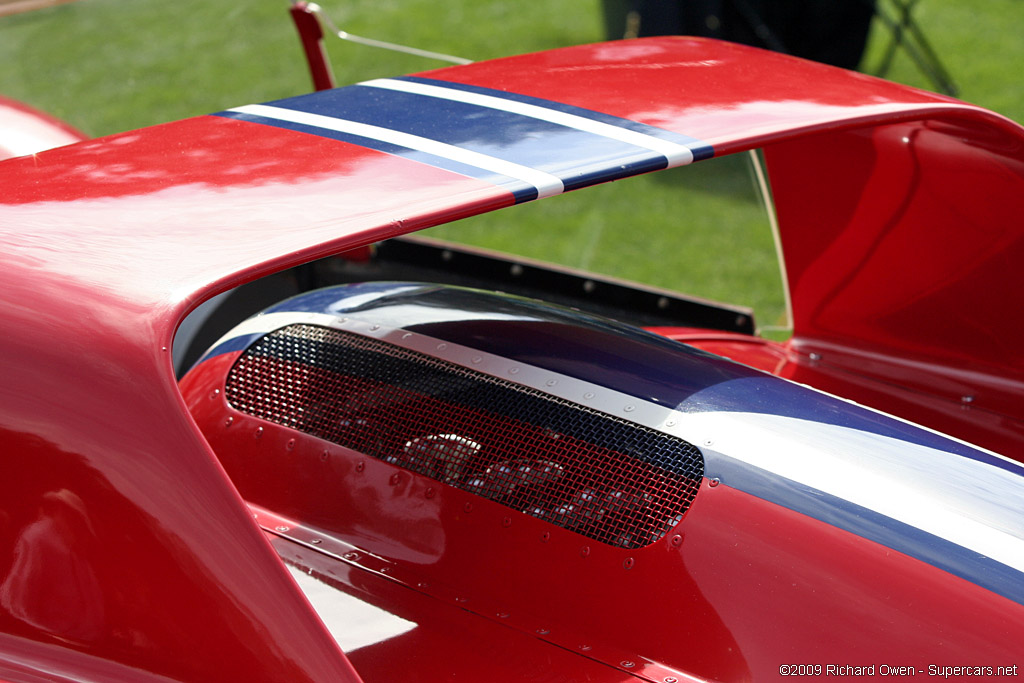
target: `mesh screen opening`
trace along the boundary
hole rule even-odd
[[[704,472],[700,450],[682,440],[549,395],[384,342],[320,326],[297,324],[269,333],[245,350],[228,373],[225,396],[236,410],[312,435],[483,497],[606,544],[637,549],[660,539],[679,522],[696,494]]]

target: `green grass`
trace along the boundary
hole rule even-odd
[[[1024,3],[1019,0],[920,0],[914,11],[915,19],[959,89],[957,97],[1000,113],[1020,123],[1024,123],[1024,84],[1015,70],[1024,67]],[[899,51],[891,69],[884,77],[900,82],[931,90],[937,89],[913,62],[905,51]],[[877,28],[872,34],[863,68],[871,73],[877,65],[889,40],[889,32]],[[883,0],[878,0],[884,8],[890,6]]]
[[[309,79],[284,0],[221,3],[204,0],[83,0],[43,10],[0,18],[0,91],[67,120],[90,135],[101,135],[309,91]],[[641,281],[706,297],[755,307],[761,324],[777,324],[783,315],[778,273],[762,208],[754,201],[749,171],[744,159],[724,159],[590,189],[442,227],[436,235]],[[511,0],[448,0],[445,4],[423,0],[323,0],[322,4],[340,27],[352,33],[475,59],[483,59],[603,39],[600,3],[553,0],[528,8]],[[922,0],[914,14],[960,88],[960,97],[1024,122],[1024,93],[1015,69],[1024,64],[1024,3],[1019,0]],[[331,40],[330,51],[338,84],[434,68],[442,63]],[[887,77],[931,90],[934,85],[900,52]],[[876,27],[864,67],[871,71],[884,53],[887,34]]]

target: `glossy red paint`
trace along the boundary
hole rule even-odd
[[[394,235],[511,204],[511,197],[486,183],[339,142],[213,117],[201,117],[0,163],[1,356],[6,362],[0,394],[0,439],[9,467],[0,484],[0,649],[0,677],[33,681],[33,674],[187,680],[357,680],[357,676],[287,573],[187,412],[171,369],[169,348],[177,324],[201,299],[274,271]],[[934,653],[938,657],[1012,654],[1022,632],[1020,607],[871,544],[855,544],[834,529],[719,487],[697,499],[681,550],[654,548],[627,571],[620,550],[602,548],[582,557],[578,541],[553,534],[550,550],[526,558],[499,537],[500,513],[484,506],[474,521],[423,521],[447,540],[416,571],[456,571],[474,592],[504,603],[535,576],[544,577],[529,608],[562,624],[588,624],[599,638],[661,663],[714,677],[761,673],[797,657]],[[949,146],[973,164],[972,145],[998,152],[994,174],[968,174],[970,184],[1018,177],[1021,131],[1010,123],[965,104],[835,70],[696,39],[669,39],[578,48],[444,70],[430,76],[511,89],[658,125],[706,140],[721,153],[769,144],[772,167],[799,166],[811,145],[877,143],[909,126],[922,154]],[[813,273],[806,263],[817,247],[784,233],[798,300],[812,303],[791,347],[802,354],[816,341],[892,347],[878,307],[841,325],[814,317],[816,299],[799,288]],[[824,191],[828,177],[847,190],[834,204],[849,209],[864,186],[905,180],[879,163],[854,173],[837,162],[811,186]],[[987,266],[1007,267],[995,247],[1016,258],[1021,239],[998,228],[971,255],[979,275],[968,278],[972,293],[993,286]],[[919,175],[907,203],[916,232],[969,205],[924,207],[925,197],[943,197],[953,186]],[[844,647],[821,638],[821,628],[804,611],[821,604],[817,589],[834,587],[823,621],[850,627]],[[807,238],[819,229],[795,215],[801,200],[797,182],[780,186],[780,213]],[[974,233],[1019,217],[1020,195],[999,191],[1006,205],[988,205]],[[424,485],[413,480],[387,511],[398,525],[423,511],[415,495]],[[949,367],[961,361],[957,351],[915,342],[896,349]],[[977,368],[998,400],[1021,394],[998,394],[997,371],[1019,380],[1017,361]],[[844,313],[883,296],[876,285],[833,298]],[[892,589],[869,606],[850,598],[864,593],[873,574],[893,579]],[[948,303],[980,309],[980,322],[990,322],[987,305],[951,292]],[[538,521],[511,526],[521,543],[536,541]],[[902,306],[917,302],[912,284],[893,291]],[[982,633],[982,624],[1006,623],[1003,633]],[[669,608],[686,603],[691,622]],[[849,269],[851,255],[829,261]],[[456,493],[437,502],[462,504]]]
[[[739,492],[723,484],[696,500],[685,528],[684,563],[738,643],[751,670],[765,677],[781,663],[817,662],[854,663],[903,662],[914,658],[920,663],[982,662],[980,653],[991,647],[991,659],[1012,662],[1017,656],[1011,643],[1024,625],[1024,613],[1019,605],[1001,599],[993,600],[988,592],[893,551]],[[1004,625],[1004,630],[978,626],[984,620]],[[791,556],[799,548],[799,561]],[[822,629],[835,637],[823,637]]]
[[[36,657],[31,664],[46,672],[65,647],[109,664],[108,669],[187,680],[236,677],[257,680],[358,680],[276,565],[272,551],[256,531],[239,498],[184,412],[169,367],[167,340],[155,339],[151,323],[131,324],[167,310],[138,309],[67,281],[58,292],[43,278],[19,270],[21,287],[12,287],[17,306],[5,305],[5,379],[0,401],[5,459],[16,459],[0,485],[4,508],[0,625],[6,635]],[[0,662],[0,673],[21,680]]]
[[[577,47],[430,71],[431,78],[494,88],[562,102],[673,130],[712,144],[718,157],[799,134],[905,118],[921,118],[935,112],[968,108],[963,102],[808,61],[795,61],[777,53],[750,50],[744,46],[691,37],[667,37],[652,41],[624,41]],[[814,83],[813,93],[808,91],[807,83]]]
[[[348,651],[348,657],[366,681],[393,681],[398,679],[424,683],[441,680],[478,680],[498,683],[541,680],[585,683],[624,683],[637,681],[637,675],[647,663],[640,659],[630,660],[620,651],[597,647],[584,639],[565,647],[548,641],[538,631],[551,630],[536,626],[519,611],[505,612],[498,606],[481,616],[483,601],[475,601],[458,591],[423,592],[418,583],[409,584],[380,573],[333,560],[323,554],[287,540],[275,538],[274,545],[285,561],[323,585],[408,622],[412,627],[406,632]],[[681,672],[670,672],[655,680],[674,678],[681,683],[699,681]],[[631,662],[631,668],[609,666],[597,657],[618,654],[614,663]],[[500,580],[500,570],[494,578]]]
[[[814,140],[767,147],[794,310],[794,335],[789,345],[801,366],[813,361],[813,370],[796,369],[785,375],[797,379],[827,376],[826,384],[834,391],[848,379],[852,385],[839,393],[1017,458],[1024,457],[1024,424],[1020,412],[1024,390],[1024,325],[1017,314],[1024,306],[1017,263],[1024,259],[1024,236],[1019,217],[1024,211],[1024,162],[1019,130],[1004,124],[985,129],[980,118],[954,116],[833,134]],[[920,397],[920,409],[905,404],[913,395]],[[820,156],[820,145],[835,152]],[[851,386],[874,383],[874,389]],[[885,394],[895,384],[891,401]]]
[[[550,644],[610,667],[593,680],[620,680],[614,670],[650,679],[755,680],[772,678],[782,664],[830,663],[845,664],[981,665],[1014,662],[1024,625],[1024,607],[937,568],[830,525],[707,479],[682,522],[663,539],[640,549],[622,549],[600,543],[474,495],[330,443],[235,411],[207,388],[218,384],[238,354],[223,354],[198,367],[182,382],[185,400],[244,497],[257,505],[262,524],[284,538],[275,542],[282,556],[341,590],[420,626],[413,633],[375,644],[352,659],[368,682],[396,675],[393,662],[413,657],[458,678],[487,677],[487,664],[474,657],[453,661],[451,632],[484,634],[499,625],[511,631],[513,639],[534,638],[515,645],[525,668]],[[549,675],[571,677],[583,671],[554,658],[547,663]]]

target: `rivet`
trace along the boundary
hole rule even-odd
[[[429,584],[426,582],[419,582],[416,587],[423,589],[427,588]]]
[[[401,478],[399,473],[395,473],[390,477],[389,481],[392,486],[396,485],[400,483]]]
[[[657,307],[660,309],[665,309],[669,307],[670,302],[667,297],[660,297],[657,301]]]
[[[550,533],[546,531],[541,534],[540,538],[541,542],[547,543],[550,539]]]
[[[811,361],[820,361],[822,357],[820,353],[818,353],[813,352],[809,354],[809,357]]]
[[[445,250],[441,252],[441,257],[443,261],[451,261],[453,257],[453,253],[449,250]]]
[[[358,553],[354,552],[348,552],[343,555],[343,559],[354,561],[359,559]]]
[[[365,463],[362,461],[358,461],[355,467],[357,473],[358,472],[363,472],[365,468]]]
[[[378,324],[372,324],[370,328],[371,331],[376,331],[380,329],[380,325]]]
[[[512,367],[510,368],[509,369],[509,373],[512,374],[518,374],[520,368],[516,367]]]
[[[512,523],[512,518],[505,516],[502,521],[502,526],[506,528],[510,527]]]
[[[290,439],[286,444],[286,450],[291,451],[293,450],[296,444],[296,443],[295,439]]]
[[[625,412],[632,412],[636,409],[634,405],[626,405],[624,408]]]
[[[583,283],[583,288],[584,292],[588,293],[592,293],[595,289],[597,285],[592,281],[588,280]]]
[[[425,497],[429,499],[434,497],[436,492],[435,491],[433,487],[428,487],[425,491]]]
[[[704,446],[709,447],[713,445],[714,441],[712,439],[708,439],[704,441]]]
[[[672,676],[668,676],[663,679],[663,683],[678,683],[678,679],[677,678]]]
[[[321,461],[322,461],[326,462],[329,458],[330,454],[327,450],[325,450],[321,452],[320,457]]]
[[[585,644],[579,646],[580,651],[588,651],[592,650],[592,646]]]
[[[457,597],[456,596],[455,601],[459,603],[464,603],[468,602],[468,598],[462,597]]]
[[[589,400],[594,398],[594,393],[592,392],[586,392],[584,395],[584,399],[585,399]]]
[[[254,438],[259,439],[262,437],[264,431],[263,427],[257,427],[253,434]]]
[[[681,546],[683,540],[681,535],[676,535],[671,538],[671,544],[673,547],[677,547]]]
[[[390,568],[385,566],[385,567],[380,568],[379,572],[382,574],[388,574],[390,570]]]
[[[472,512],[473,508],[473,507],[472,503],[468,502],[467,501],[464,505],[464,510],[467,514],[468,513]]]
[[[280,532],[286,532],[290,530],[290,527],[286,526],[279,526],[275,527],[275,529]]]
[[[414,335],[411,333],[407,332],[403,334],[402,337],[403,340],[411,338]]]
[[[961,397],[962,404],[963,403],[968,404],[973,402],[976,398],[972,395],[965,395]]]
[[[322,543],[322,539],[316,538],[317,539],[312,539],[310,542],[311,544],[318,545]]]
[[[215,400],[220,393],[220,390],[218,389],[214,389],[214,390],[210,392],[209,397],[210,400]]]
[[[473,357],[471,362],[475,364],[479,364],[482,360],[482,358],[478,356],[474,357]]]
[[[536,629],[536,633],[540,635],[546,635],[550,634],[550,629],[541,628],[540,629]]]
[[[709,486],[711,487],[715,487],[719,485],[720,483],[720,479],[718,478],[713,478],[709,480]]]
[[[229,427],[233,424],[234,418],[232,417],[227,417],[224,423],[224,427]]]
[[[513,264],[510,268],[510,274],[517,277],[522,275],[524,271],[523,267],[519,264]]]
[[[580,551],[580,555],[583,557],[588,557],[590,553],[590,547],[588,546],[583,546]]]
[[[496,614],[497,617],[501,619],[506,619],[509,617],[509,613],[505,612],[500,612]]]
[[[747,322],[747,317],[743,315],[738,315],[736,318],[735,323],[737,327],[743,327]]]
[[[625,660],[619,663],[624,668],[634,668],[635,666],[635,662],[629,660]]]
[[[632,558],[626,558],[623,563],[623,568],[626,570],[630,570],[634,565],[634,559]]]
[[[447,348],[447,344],[443,343],[437,345],[437,350],[442,351],[446,349]]]
[[[550,387],[555,385],[557,384],[557,380],[551,379],[546,382],[546,385]]]
[[[673,419],[671,419],[666,421],[666,426],[671,427],[675,426],[677,422]]]

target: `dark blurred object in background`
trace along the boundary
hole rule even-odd
[[[857,69],[863,55],[872,18],[875,14],[875,0],[603,0],[607,34],[610,39],[663,35],[691,35],[711,37],[765,48],[849,69]]]

